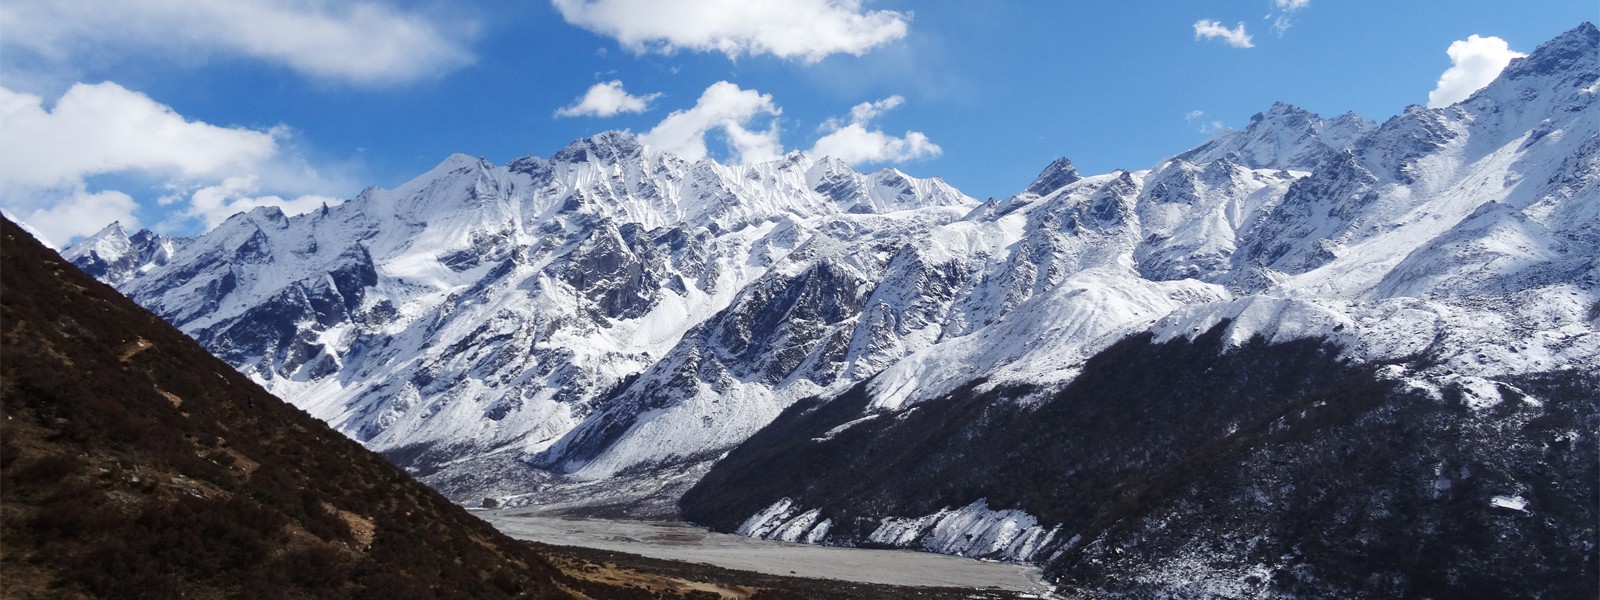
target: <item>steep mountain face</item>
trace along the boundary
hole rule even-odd
[[[873,412],[865,384],[833,400],[802,400],[722,460],[681,500],[685,517],[720,530],[790,541],[904,548],[1042,564],[1053,580],[1088,597],[1582,597],[1595,592],[1595,519],[1600,516],[1600,471],[1593,462],[1600,377],[1573,369],[1501,379],[1491,389],[1505,397],[1495,406],[1474,406],[1476,391],[1462,383],[1436,397],[1384,375],[1398,364],[1359,364],[1339,358],[1340,348],[1310,338],[1273,344],[1259,337],[1233,347],[1231,324],[1223,322],[1200,336],[1157,342],[1148,333],[1128,338],[1097,354],[1065,389],[1042,395],[1030,386],[969,386],[906,410]]]
[[[130,236],[119,222],[115,222],[95,234],[75,244],[62,256],[89,274],[102,281],[113,284],[125,282],[145,270],[166,264],[187,239],[169,237],[147,230],[142,230]]]
[[[1415,107],[1377,127],[1347,117],[1330,122],[1280,104],[1250,124],[1130,179],[1089,177],[1053,194],[1019,196],[979,214],[981,220],[1028,212],[1048,231],[1069,231],[1037,265],[1109,251],[1107,259],[1065,264],[1060,287],[1100,267],[1123,277],[1096,291],[1104,296],[1165,282],[1202,282],[1215,298],[1124,320],[1117,344],[1083,344],[1093,357],[1051,365],[1036,355],[998,368],[982,362],[1008,344],[1065,347],[1035,326],[1062,322],[1043,310],[999,342],[981,337],[956,361],[947,349],[903,360],[843,395],[801,401],[713,467],[681,501],[685,516],[715,528],[768,538],[831,544],[911,548],[1044,564],[1054,580],[1086,594],[1116,597],[1571,597],[1594,595],[1600,475],[1594,461],[1600,392],[1600,152],[1600,32],[1588,23],[1513,63],[1497,81],[1459,105],[1435,111]],[[1118,240],[1122,223],[1138,232]]]
[[[1144,170],[1084,176],[1062,158],[1014,197],[977,203],[938,182],[887,171],[868,174],[798,155],[742,168],[680,160],[613,133],[578,142],[551,157],[495,166],[459,156],[394,191],[374,190],[320,213],[290,219],[266,210],[243,215],[176,249],[164,266],[141,259],[121,288],[266,385],[463,498],[524,492],[547,474],[656,491],[663,480],[692,481],[726,453],[682,506],[697,521],[752,535],[834,544],[875,544],[1045,562],[1059,580],[1118,594],[1448,594],[1509,581],[1508,570],[1474,569],[1493,548],[1477,539],[1435,580],[1354,581],[1354,572],[1387,572],[1339,544],[1381,531],[1350,519],[1410,518],[1428,528],[1412,538],[1450,544],[1448,531],[1507,533],[1508,517],[1543,518],[1529,552],[1551,556],[1547,576],[1593,575],[1592,557],[1593,521],[1573,507],[1595,498],[1594,477],[1573,459],[1594,446],[1594,373],[1600,367],[1600,32],[1587,23],[1512,63],[1494,84],[1448,109],[1411,108],[1379,125],[1349,115],[1329,120],[1283,103],[1199,147]],[[1233,501],[1244,484],[1276,469],[1294,490],[1325,479],[1402,502],[1355,508],[1356,496],[1267,490],[1259,512]],[[1133,385],[1108,356],[1172,374],[1182,394]],[[1082,420],[1126,433],[1100,448],[1048,438]],[[1344,473],[1342,459],[1378,460],[1395,438],[1417,452],[1380,473]],[[1447,509],[1414,478],[1426,469],[1455,470]],[[1333,415],[1296,417],[1291,435],[1272,423],[1347,394]],[[1321,545],[1309,546],[1293,515],[1330,525]],[[1247,549],[1252,515],[1286,522]],[[1232,471],[1204,482],[1186,474],[1199,466]],[[1249,553],[1284,550],[1302,563]],[[1551,489],[1537,463],[1563,482]]]
[[[646,431],[615,431],[625,408],[674,405],[687,388],[638,377],[648,369],[687,368],[690,379],[735,378],[762,386],[736,419],[724,419],[704,435],[678,440],[586,470],[600,476],[631,466],[726,449],[765,423],[794,398],[821,389],[815,382],[774,394],[765,388],[791,377],[810,354],[834,356],[897,241],[960,218],[977,203],[937,180],[917,180],[892,169],[861,174],[834,160],[813,161],[799,154],[745,168],[689,161],[642,146],[629,134],[609,133],[576,142],[548,159],[525,158],[500,166],[458,155],[395,190],[370,189],[348,202],[292,218],[270,208],[237,215],[198,239],[174,241],[112,228],[70,249],[82,268],[112,282],[264,386],[418,473],[481,472],[475,458],[514,461],[535,456],[567,472],[584,468],[594,454],[591,430],[613,444],[660,444]],[[687,359],[694,342],[727,340],[704,359]],[[838,369],[808,365],[804,380],[832,382]],[[649,392],[629,391],[630,381],[656,386]],[[760,339],[741,340],[754,326]]]

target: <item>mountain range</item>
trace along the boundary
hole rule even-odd
[[[714,528],[788,541],[911,548],[1044,564],[1052,579],[1089,595],[1554,597],[1595,591],[1600,332],[1600,30],[1586,23],[1512,62],[1493,83],[1452,107],[1412,107],[1380,124],[1349,115],[1328,119],[1280,102],[1249,122],[1147,169],[1085,176],[1058,159],[1016,196],[980,202],[940,181],[798,155],[737,167],[660,152],[619,131],[580,140],[551,156],[496,165],[460,154],[393,190],[372,188],[343,203],[292,218],[270,207],[237,215],[198,238],[174,238],[112,226],[68,249],[65,256],[179,328],[250,378],[463,502],[488,496],[513,505],[566,497],[653,514],[676,512]]]

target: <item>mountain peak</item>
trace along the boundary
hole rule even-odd
[[[1284,102],[1275,102],[1267,111],[1253,115],[1246,129],[1225,131],[1199,147],[1178,155],[1174,158],[1199,165],[1226,158],[1248,168],[1262,168],[1310,170],[1329,150],[1346,147],[1372,126],[1370,122],[1348,115],[1329,121],[1312,112]]]
[[[1600,30],[1592,23],[1586,22],[1538,46],[1531,55],[1511,61],[1500,77],[1505,80],[1573,72],[1594,72],[1600,63]]]
[[[90,236],[90,239],[103,237],[111,235],[119,235],[126,236],[126,230],[119,220],[115,220],[103,228],[98,232]]]
[[[1540,45],[1529,56],[1513,59],[1493,81],[1455,106],[1477,116],[1476,121],[1491,120],[1504,135],[1518,135],[1548,118],[1565,119],[1568,115],[1592,122],[1592,117],[1582,115],[1594,107],[1597,96],[1594,92],[1595,81],[1600,79],[1600,30],[1586,21],[1577,27]]]
[[[84,260],[112,262],[120,259],[132,251],[132,243],[120,221],[114,221],[96,233],[73,244],[63,251],[63,256],[74,261]]]
[[[1276,101],[1265,113],[1257,113],[1251,117],[1250,122],[1247,128],[1252,128],[1264,123],[1286,123],[1292,125],[1298,125],[1312,121],[1321,121],[1321,116],[1297,106],[1280,101]]]
[[[1080,175],[1070,160],[1064,157],[1059,157],[1046,166],[1023,193],[1043,196],[1081,179]]]
[[[635,134],[625,131],[611,130],[576,140],[552,156],[552,160],[558,162],[579,163],[594,160],[605,163],[610,163],[625,158],[636,156],[642,153],[644,147]]]

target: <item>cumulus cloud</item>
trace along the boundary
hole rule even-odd
[[[836,52],[860,55],[873,48],[906,36],[909,16],[889,10],[864,11],[859,0],[551,0],[569,23],[612,38],[636,53],[655,52],[670,53],[680,49],[723,53],[730,57],[767,54],[812,64]]]
[[[1203,19],[1196,22],[1193,27],[1196,40],[1219,39],[1236,48],[1253,48],[1252,37],[1246,32],[1244,23],[1238,23],[1235,29],[1227,29],[1220,21]]]
[[[41,97],[0,88],[0,114],[6,134],[0,138],[0,163],[8,183],[37,187],[51,187],[73,182],[87,176],[130,170],[166,170],[185,177],[208,176],[261,161],[276,153],[276,142],[272,133],[239,128],[226,128],[188,120],[144,95],[108,82],[94,85],[80,84],[71,87],[48,112]]]
[[[865,124],[878,116],[903,104],[904,98],[898,95],[894,95],[875,102],[865,102],[852,107],[850,114],[851,124]]]
[[[1471,35],[1465,40],[1454,41],[1446,51],[1452,62],[1452,66],[1442,73],[1434,90],[1429,93],[1427,106],[1431,108],[1442,108],[1464,100],[1493,81],[1512,59],[1527,55],[1510,49],[1508,43],[1498,37]]]
[[[281,205],[289,212],[307,208],[309,201],[268,195],[246,200],[245,192],[264,190],[296,196],[334,185],[297,156],[284,151],[282,142],[291,136],[287,128],[260,130],[218,126],[188,119],[143,94],[109,83],[74,85],[47,110],[41,97],[0,87],[0,175],[0,203],[46,235],[56,245],[96,231],[114,219],[136,228],[138,204],[131,195],[119,190],[91,190],[91,177],[116,176],[157,181],[170,191],[167,202],[190,201],[183,215],[203,221],[208,228],[229,215],[218,212],[264,204]],[[221,184],[221,189],[198,193]],[[325,198],[316,196],[317,207]]]
[[[474,29],[468,24],[451,25],[428,15],[410,13],[372,1],[335,2],[260,0],[113,0],[94,2],[65,2],[58,0],[7,0],[0,8],[0,19],[7,24],[7,34],[0,42],[10,51],[25,51],[55,62],[116,57],[130,51],[156,51],[187,58],[214,53],[269,60],[315,77],[368,85],[403,83],[443,72],[471,63],[473,56],[464,44]]]
[[[658,149],[676,153],[689,160],[699,160],[707,156],[706,135],[713,130],[721,130],[726,136],[737,163],[749,163],[775,159],[783,154],[776,121],[765,129],[750,129],[751,125],[763,116],[775,117],[781,114],[771,95],[744,89],[726,81],[720,81],[708,86],[692,109],[675,111],[648,132],[640,136],[643,142]]]
[[[324,206],[340,203],[337,198],[314,194],[307,194],[288,199],[272,194],[263,194],[258,175],[252,175],[228,177],[219,183],[202,187],[189,194],[189,205],[182,215],[202,220],[208,230],[235,214],[266,206],[274,206],[291,215],[306,213]],[[163,199],[170,203],[178,199],[172,195]]]
[[[137,202],[128,194],[113,190],[90,192],[81,185],[75,185],[60,191],[50,204],[36,207],[30,211],[15,216],[34,230],[35,235],[47,244],[55,248],[63,248],[70,240],[95,233],[113,221],[119,221],[126,226],[138,227],[139,221],[134,213],[138,208]]]
[[[707,136],[714,132],[720,133],[726,141],[736,163],[745,164],[777,159],[785,153],[776,118],[783,113],[770,95],[744,89],[725,81],[719,81],[706,89],[693,108],[673,112],[652,129],[639,136],[642,142],[657,149],[675,153],[690,161],[708,157]],[[901,96],[891,96],[882,100],[857,104],[845,117],[828,119],[819,129],[821,136],[808,153],[815,157],[829,156],[852,164],[900,162],[937,156],[943,151],[922,132],[909,131],[899,138],[870,127],[871,121],[904,103]],[[772,118],[764,128],[756,125],[767,118]]]
[[[558,117],[571,117],[584,116],[609,117],[623,113],[641,113],[649,110],[649,104],[662,94],[653,93],[642,96],[636,96],[626,93],[620,80],[614,80],[608,82],[596,84],[589,89],[582,98],[577,99],[572,105],[558,109],[554,114]]]
[[[822,128],[827,133],[816,142],[810,152],[814,156],[831,156],[852,165],[871,163],[900,162],[937,156],[943,151],[922,132],[908,131],[903,137],[895,137],[875,129],[869,129],[870,121],[884,113],[901,105],[905,100],[897,95],[874,102],[861,103],[851,109],[848,122],[831,118]]]

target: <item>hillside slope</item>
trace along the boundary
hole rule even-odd
[[[566,577],[525,545],[508,538],[341,434],[271,395],[209,354],[181,333],[42,247],[13,223],[5,221],[0,278],[3,432],[4,577],[7,597],[144,597],[153,594],[175,597],[504,597],[567,598]]]
[[[1044,565],[1054,581],[1087,594],[1111,597],[1321,597],[1548,598],[1593,596],[1597,588],[1595,521],[1600,517],[1600,470],[1595,463],[1600,376],[1570,370],[1519,377],[1500,384],[1507,400],[1489,409],[1471,409],[1461,388],[1436,398],[1378,375],[1388,365],[1359,365],[1338,359],[1336,347],[1314,338],[1273,344],[1260,337],[1229,349],[1226,322],[1195,338],[1154,342],[1148,334],[1127,339],[1094,356],[1066,389],[1045,395],[1021,385],[976,392],[975,385],[907,409],[859,416],[871,399],[864,386],[831,401],[801,401],[715,466],[681,501],[686,518],[718,529],[762,537],[872,547],[900,547]]]

